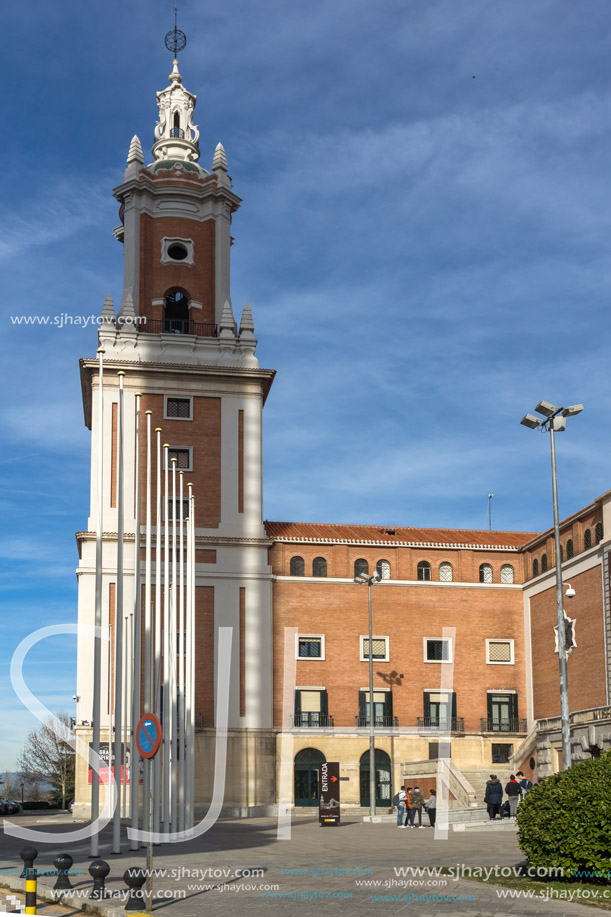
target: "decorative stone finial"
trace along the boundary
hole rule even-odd
[[[227,336],[228,331],[234,337],[236,330],[236,325],[232,310],[231,304],[229,300],[225,300],[221,316],[221,320],[219,326],[221,336]]]
[[[225,150],[222,143],[220,141],[216,146],[212,164],[212,171],[220,171],[227,172],[228,168]]]
[[[121,330],[135,331],[136,330],[135,320],[136,316],[132,294],[128,290],[123,294],[121,307],[119,313],[118,320]]]
[[[245,332],[252,334],[254,331],[254,323],[250,306],[246,301],[243,311],[240,323],[240,337]]]
[[[141,164],[144,164],[144,159],[140,140],[137,135],[134,135],[131,141],[128,153],[127,160],[128,165],[134,162]]]
[[[101,315],[101,321],[102,325],[115,325],[115,315],[114,306],[111,294],[109,292],[105,298]]]

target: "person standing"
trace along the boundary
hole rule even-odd
[[[486,788],[484,801],[487,805],[489,819],[494,820],[497,814],[499,814],[503,796],[503,789],[501,784],[496,775],[492,774],[486,784]]]
[[[518,802],[522,794],[521,786],[516,779],[515,775],[511,774],[509,782],[505,785],[505,793],[507,794],[508,798],[510,813],[510,817],[516,818],[517,814],[517,810]]]
[[[406,793],[405,804],[406,810],[405,827],[414,827],[414,812],[411,801],[411,795],[412,787],[406,787],[405,792]]]
[[[525,777],[523,772],[521,770],[517,772],[516,777],[520,785],[521,789],[522,798],[524,798],[528,791],[533,788],[533,783]]]
[[[426,801],[425,805],[429,818],[430,826],[434,828],[436,819],[436,790],[430,789],[430,798]]]
[[[425,800],[418,786],[415,786],[411,796],[411,800],[413,815],[412,821],[415,828],[415,823],[416,815],[418,818],[418,828],[423,828],[422,821],[422,810]]]
[[[403,824],[403,819],[405,808],[406,793],[404,788],[401,788],[398,793],[397,810],[397,828],[403,828],[407,827]]]

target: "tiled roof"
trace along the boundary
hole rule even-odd
[[[532,540],[539,533],[478,530],[443,529],[319,523],[275,522],[265,521],[267,536],[279,541],[334,542],[364,544],[369,543],[435,545],[477,546],[495,548],[509,547],[518,548]]]

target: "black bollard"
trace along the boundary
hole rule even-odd
[[[34,861],[38,855],[37,849],[33,847],[23,847],[19,854],[24,862],[24,868],[21,874],[21,878],[29,878],[29,870],[34,870]]]
[[[125,906],[125,910],[145,911],[145,902],[142,888],[146,880],[146,875],[145,870],[139,867],[130,867],[125,872],[123,878],[126,884],[129,888],[129,894]]]
[[[90,865],[88,870],[94,881],[93,889],[89,897],[90,900],[101,900],[110,896],[104,887],[105,879],[111,870],[109,864],[101,859],[96,859]]]
[[[73,887],[68,877],[69,871],[73,864],[73,859],[69,854],[65,853],[57,856],[54,861],[54,865],[57,870],[57,878],[53,889],[58,891],[71,889]]]

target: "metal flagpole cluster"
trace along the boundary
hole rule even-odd
[[[108,670],[109,765],[114,765],[114,780],[108,787],[108,798],[116,801],[113,817],[112,853],[121,853],[121,817],[128,819],[132,830],[190,834],[194,821],[195,664],[195,503],[192,484],[188,483],[188,501],[184,497],[183,471],[177,472],[177,461],[168,444],[161,445],[161,427],[152,432],[153,414],[147,409],[143,445],[142,440],[140,391],[134,395],[134,438],[127,441],[134,446],[134,504],[135,530],[132,571],[125,572],[125,488],[126,472],[124,371],[119,372],[116,463],[117,505],[117,555],[114,618]],[[99,349],[98,460],[95,609],[95,624],[102,625],[103,439],[103,350]],[[140,759],[136,744],[136,727],[142,715],[156,714],[162,725],[162,752],[153,758],[143,758],[142,791],[140,795]],[[102,691],[101,640],[94,641],[93,725],[92,749],[99,753]],[[93,778],[91,801],[92,821],[99,814],[99,781]],[[99,854],[99,842],[96,834],[91,839],[91,856]],[[127,601],[127,578],[133,579],[133,597]],[[144,553],[142,557],[142,507],[144,511]],[[130,849],[138,850],[138,840],[132,837]]]

